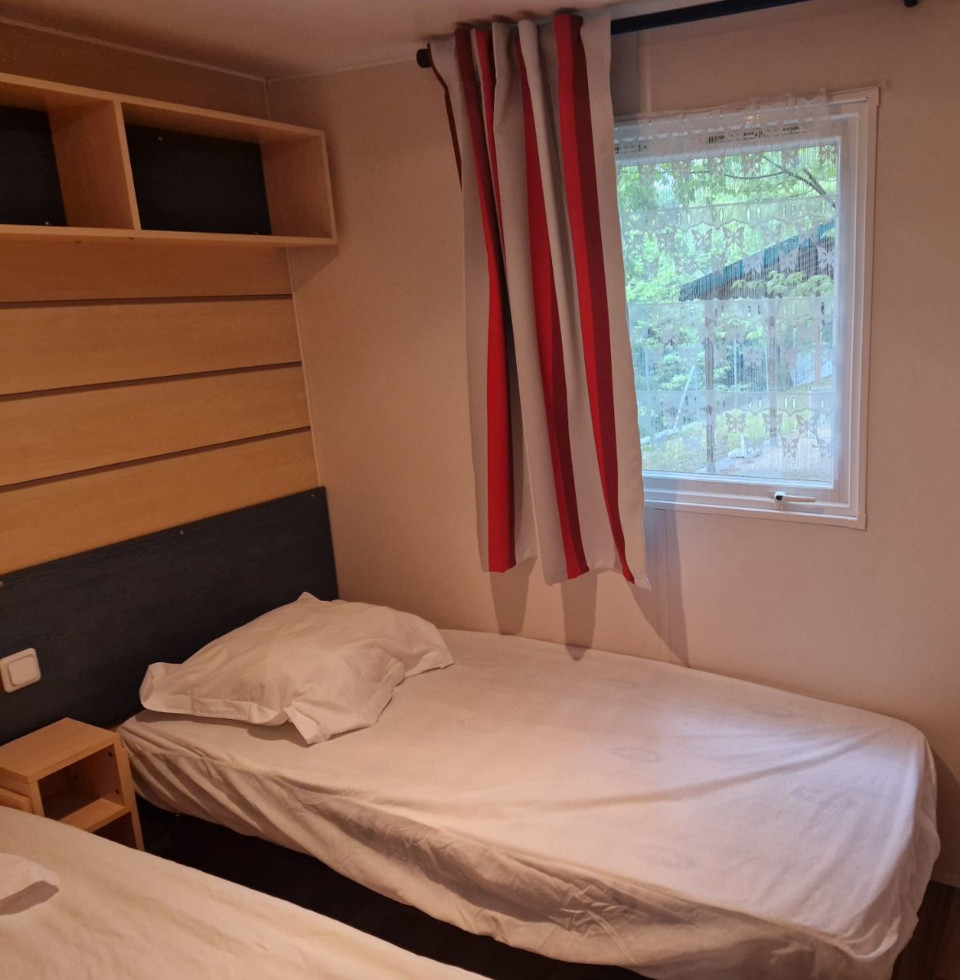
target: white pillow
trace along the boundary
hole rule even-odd
[[[0,915],[8,915],[18,913],[47,900],[59,891],[60,883],[57,875],[37,863],[15,854],[0,853]]]
[[[339,600],[324,602],[304,594],[323,608],[326,636],[340,642],[354,642],[364,639],[374,639],[381,648],[404,665],[404,676],[408,677],[452,664],[453,660],[444,640],[434,625],[418,616],[382,606]]]
[[[309,745],[338,734],[374,724],[406,673],[415,673],[452,662],[441,637],[435,635],[443,650],[429,645],[424,638],[437,631],[423,620],[371,606],[359,611],[351,603],[323,602],[305,593],[297,601],[275,609],[207,645],[181,665],[151,664],[140,689],[141,703],[150,710],[237,720],[263,725],[277,725],[290,721]]]

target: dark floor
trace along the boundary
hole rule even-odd
[[[560,962],[503,945],[488,937],[478,937],[436,920],[411,907],[389,900],[338,874],[315,859],[254,838],[246,837],[198,819],[170,814],[139,801],[146,849],[152,853],[298,904],[421,955],[466,969],[496,980],[638,980],[638,975],[625,969]]]

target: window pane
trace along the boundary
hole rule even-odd
[[[764,145],[743,146],[745,131],[741,130],[737,147],[670,154],[669,141],[658,140],[657,154],[619,153],[618,181],[631,334],[645,472],[654,473],[832,486],[835,479],[837,292],[839,139],[832,137],[769,141],[762,132],[745,134]]]

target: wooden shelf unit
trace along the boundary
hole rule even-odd
[[[128,760],[116,734],[72,719],[63,719],[0,747],[0,804],[31,812],[142,849],[142,839]]]
[[[113,241],[176,242],[291,247],[333,245],[337,241],[324,133],[309,128],[0,73],[0,106],[45,112],[49,121],[67,224],[63,226],[5,224],[0,213],[0,238],[23,241]],[[253,143],[259,146],[272,235],[142,229],[126,133],[127,125],[153,127],[180,133]]]

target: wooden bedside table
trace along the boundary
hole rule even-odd
[[[115,733],[71,719],[64,719],[0,746],[0,804],[44,816],[143,850],[143,842],[127,755]]]

